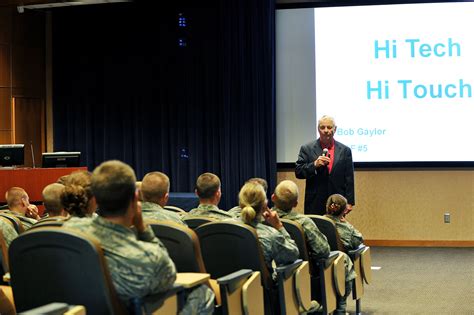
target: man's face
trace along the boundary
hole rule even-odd
[[[336,127],[331,120],[322,120],[319,125],[318,130],[320,136],[320,140],[325,144],[328,144],[332,142],[336,129]]]

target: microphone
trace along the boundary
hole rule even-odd
[[[322,154],[322,156],[328,156],[329,154],[328,149],[326,148],[324,148]]]
[[[32,165],[34,169],[35,167],[35,162],[34,151],[32,143],[32,141],[30,141],[30,145],[32,158]]]

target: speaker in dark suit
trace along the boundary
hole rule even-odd
[[[331,194],[339,193],[348,199],[348,212],[352,210],[352,207],[355,203],[354,180],[354,170],[351,149],[343,144],[334,140],[334,135],[337,127],[333,118],[328,116],[323,116],[318,122],[318,130],[320,137],[316,140],[302,145],[296,163],[295,174],[298,179],[306,179],[305,201],[304,206],[305,214],[325,214],[325,207],[327,199]]]

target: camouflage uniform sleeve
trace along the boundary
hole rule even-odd
[[[205,315],[209,315],[213,314],[214,310],[214,304],[215,294],[208,286],[203,284],[192,289],[188,293],[185,304],[179,314],[180,315],[196,314]]]
[[[179,224],[187,226],[187,225],[184,221],[182,217],[179,214],[171,212],[169,214],[173,221]]]
[[[158,243],[158,240],[155,235],[152,229],[148,224],[147,227],[144,232],[138,232],[137,235],[138,240],[151,243]]]
[[[137,236],[138,240],[143,241],[149,243],[157,244],[161,250],[165,251],[168,256],[167,248],[163,245],[163,244],[155,235],[151,227],[151,226],[148,225],[145,231],[140,233],[140,231]]]
[[[327,240],[326,236],[320,232],[315,223],[309,218],[305,218],[302,223],[302,224],[309,247],[310,255],[314,258],[318,259],[323,258],[327,258],[330,251],[330,247]]]
[[[351,228],[352,233],[351,234],[351,244],[352,248],[356,248],[360,246],[363,242],[363,238],[362,234],[349,223],[348,224]]]
[[[11,243],[18,235],[18,234],[14,228],[10,225],[2,222],[1,227],[1,228],[7,247],[9,247]]]
[[[173,262],[169,256],[167,251],[161,248],[157,248],[153,258],[151,266],[153,270],[148,279],[151,293],[156,293],[165,291],[169,289],[176,280],[176,271],[175,266]]]
[[[339,234],[342,242],[345,248],[349,250],[357,248],[363,241],[362,234],[353,227],[350,223],[346,222],[337,222],[336,225]]]
[[[236,218],[240,218],[241,217],[241,213],[242,209],[238,206],[236,206],[234,207],[229,210],[228,211],[229,214]]]
[[[284,228],[279,229],[281,230],[275,230],[276,232],[273,239],[272,244],[273,258],[277,266],[290,263],[295,261],[299,256],[299,251],[295,242]]]

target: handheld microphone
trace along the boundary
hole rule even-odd
[[[32,143],[32,141],[30,141],[30,145],[32,158],[32,165],[34,169],[35,167],[35,162],[34,151]]]
[[[322,156],[328,156],[329,154],[328,149],[326,148],[324,148],[322,154]]]

